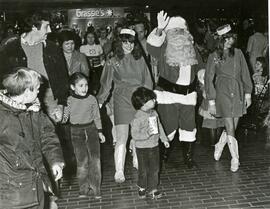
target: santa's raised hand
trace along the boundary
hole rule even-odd
[[[160,11],[157,15],[158,28],[157,29],[162,31],[163,30],[164,30],[168,23],[170,18],[171,17],[167,16],[167,13],[162,10],[163,11]]]

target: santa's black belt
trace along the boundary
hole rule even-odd
[[[196,87],[196,80],[195,78],[191,84],[186,86],[182,85],[179,85],[171,82],[161,77],[160,77],[158,81],[157,86],[162,88],[163,90],[174,93],[186,95],[195,91]]]

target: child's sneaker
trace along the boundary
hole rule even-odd
[[[80,198],[84,198],[88,197],[88,194],[84,192],[79,192],[78,198],[79,197]]]
[[[142,188],[139,188],[138,193],[140,199],[142,199],[146,198],[146,189]]]
[[[101,193],[99,192],[94,192],[94,199],[99,200],[97,199],[102,199]]]
[[[164,194],[161,192],[157,190],[153,190],[152,192],[149,192],[149,197],[150,195],[151,199],[157,199],[161,198]]]
[[[99,200],[97,199],[102,199],[102,196],[100,195],[96,195],[95,194],[94,199]]]

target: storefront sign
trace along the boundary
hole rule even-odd
[[[72,9],[68,10],[68,23],[69,27],[74,29],[77,31],[81,31],[83,34],[87,29],[88,27],[92,26],[96,29],[103,27],[111,26],[113,28],[116,22],[117,23],[122,18],[125,16],[124,7],[109,7],[107,8],[90,8],[76,9]]]
[[[124,13],[124,8],[118,7],[113,7],[111,8],[92,8],[76,9],[72,9],[68,10],[68,16],[73,19],[83,19],[96,18],[100,18],[119,17],[123,17]]]
[[[75,16],[75,18],[84,18],[82,19],[86,18],[101,17],[112,17],[113,15],[113,9],[105,9],[101,8],[103,9],[76,9]]]

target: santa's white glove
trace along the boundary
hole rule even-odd
[[[52,166],[52,172],[55,179],[55,181],[58,181],[61,177],[62,179],[63,174],[62,169],[63,171],[64,163],[54,163]]]
[[[170,17],[166,15],[168,14],[162,10],[163,11],[160,11],[157,15],[158,29],[160,30],[164,30],[164,29],[167,25],[169,21]]]

